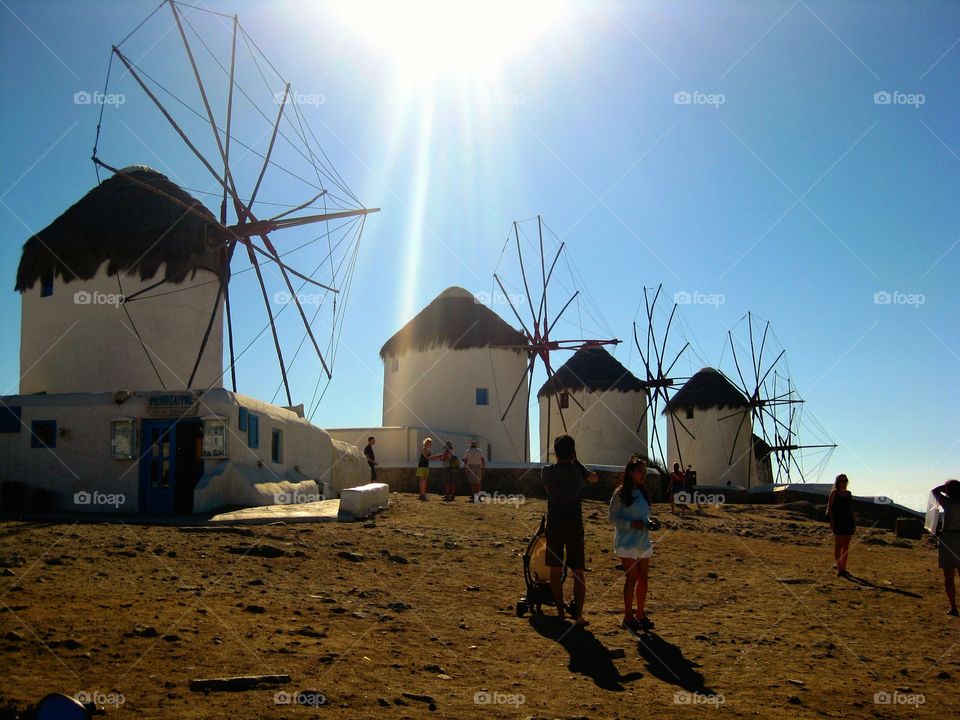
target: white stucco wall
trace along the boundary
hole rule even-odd
[[[578,459],[585,464],[624,466],[634,452],[646,456],[647,446],[645,433],[636,431],[646,410],[646,400],[643,392],[600,391],[596,392],[583,389],[570,392],[569,407],[563,410],[562,421],[558,401],[558,395],[539,397],[540,462],[553,462],[553,439],[564,431],[564,420],[566,424],[566,431],[575,438]],[[583,409],[576,403],[578,399]]]
[[[86,393],[0,397],[5,406],[21,407],[23,425],[19,433],[0,433],[0,482],[12,481],[55,492],[59,509],[102,512],[139,513],[139,460],[115,460],[110,457],[111,420],[122,417],[137,418],[138,452],[142,444],[142,420],[161,419],[148,411],[149,392],[134,392],[122,405],[115,402],[113,393]],[[221,416],[227,418],[227,459],[204,459],[203,474],[194,492],[194,512],[204,512],[227,506],[245,506],[283,502],[277,494],[306,495],[317,500],[323,480],[348,472],[349,464],[335,470],[333,444],[329,435],[291,411],[219,388],[207,392],[189,417]],[[32,420],[57,420],[58,435],[56,449],[32,448],[30,428]],[[259,417],[259,448],[249,448],[248,433],[237,429],[241,405]],[[117,506],[75,505],[74,494],[82,491],[124,496],[124,502]],[[282,455],[278,464],[271,461],[271,430],[282,430]],[[353,455],[349,449],[341,448],[340,455]],[[367,476],[355,476],[364,483]],[[354,470],[360,460],[354,457]]]
[[[752,427],[750,411],[727,408],[710,408],[703,410],[695,409],[693,419],[687,419],[685,409],[678,409],[677,423],[672,422],[670,414],[666,416],[668,447],[668,471],[675,462],[681,462],[683,467],[691,465],[697,473],[697,481],[699,485],[727,486],[728,482],[734,487],[748,489],[758,484],[756,477],[757,464],[752,455]],[[693,438],[680,425],[680,421],[693,433]],[[731,448],[735,449],[731,464]]]
[[[526,426],[526,354],[509,350],[480,348],[461,350],[435,348],[425,351],[410,351],[399,356],[395,372],[391,355],[385,358],[383,426],[405,426],[425,428],[431,437],[445,439],[451,434],[484,438],[491,447],[492,461],[524,461]],[[476,390],[479,386],[488,388],[489,405],[481,406],[476,405]],[[523,384],[508,416],[502,421],[501,416],[522,377]]]
[[[362,452],[367,442],[367,438],[372,435],[377,438],[374,449],[378,464],[385,466],[405,466],[418,460],[421,446],[424,439],[430,436],[434,441],[434,452],[439,452],[443,442],[447,440],[451,441],[458,456],[462,457],[471,440],[477,440],[479,447],[486,453],[488,440],[483,436],[452,432],[442,429],[433,431],[420,427],[369,427],[367,428],[327,428],[326,430],[335,441],[341,441],[355,447]]]
[[[77,280],[67,283],[57,276],[50,296],[42,297],[40,280],[22,294],[20,362],[21,371],[20,394],[102,392],[118,390],[183,389],[187,385],[216,298],[218,282],[214,274],[202,269],[179,285],[165,284],[145,294],[170,293],[157,298],[136,299],[125,305],[158,371],[154,370],[125,313],[116,300],[121,293],[128,296],[164,277],[164,267],[147,282],[131,275],[107,276],[105,262],[96,276],[89,281]],[[222,299],[193,388],[220,387],[223,367]],[[162,385],[157,377],[157,371],[163,379]]]

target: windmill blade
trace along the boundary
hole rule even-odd
[[[514,228],[516,241],[516,245],[524,289],[528,304],[532,311],[533,305],[527,281],[524,262],[519,237],[518,224],[515,220],[513,224]],[[535,330],[537,329],[535,325]]]
[[[728,330],[728,336],[731,352],[738,375],[741,381],[741,386],[744,390],[746,395],[750,393],[742,372],[740,366],[735,347],[732,332]]]
[[[547,337],[551,333],[554,327],[559,320],[563,315],[566,310],[579,294],[579,290],[576,291],[562,308],[559,314],[555,317],[553,322],[547,330]]]
[[[528,359],[528,362],[523,374],[514,391],[501,417],[501,421],[505,420],[516,398],[519,393],[528,374],[532,374],[532,370],[535,362],[536,356],[531,354]]]
[[[520,324],[525,334],[532,340],[533,335],[529,330],[518,312],[498,275],[494,272],[494,278],[497,283],[498,284],[517,320]]]
[[[542,313],[542,317],[545,326],[547,325],[545,311],[546,313],[545,307],[546,289],[553,275],[554,270],[563,250],[565,246],[565,243],[561,242],[559,247],[550,266],[550,269],[547,274],[544,283],[544,295],[542,301],[543,310]]]

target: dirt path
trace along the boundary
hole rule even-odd
[[[603,503],[586,503],[589,630],[572,629],[547,618],[516,618],[515,603],[524,591],[520,556],[544,509],[543,501],[487,506],[416,501],[413,495],[392,495],[393,507],[371,523],[252,527],[186,532],[176,527],[0,522],[0,677],[0,707],[36,700],[49,691],[98,693],[101,701],[124,701],[108,715],[152,718],[423,717],[433,705],[438,717],[687,717],[710,703],[722,715],[774,717],[901,717],[908,713],[947,718],[960,704],[960,620],[949,618],[931,541],[897,542],[890,532],[858,533],[848,567],[859,581],[836,578],[827,527],[791,512],[756,506],[716,508],[680,521],[658,506],[665,527],[657,535],[648,608],[658,630],[641,642],[619,629],[622,577],[609,548],[613,539]],[[284,673],[293,680],[280,688],[208,694],[189,691],[189,681],[199,677]],[[281,704],[299,690],[305,702],[323,696],[327,703],[319,708]]]

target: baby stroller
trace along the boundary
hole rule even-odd
[[[529,611],[535,615],[543,614],[542,606],[556,607],[550,587],[550,569],[546,562],[547,544],[545,533],[545,515],[540,520],[539,527],[532,537],[523,556],[523,567],[526,590],[525,596],[516,603],[516,617],[522,617]],[[574,606],[572,600],[566,609],[569,614],[574,615]],[[566,566],[562,568],[561,583],[565,580],[567,572]]]

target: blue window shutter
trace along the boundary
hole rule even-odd
[[[248,434],[248,446],[255,449],[259,447],[259,418],[256,414],[249,413],[247,418]]]
[[[488,392],[488,388],[481,388],[477,387],[476,390],[476,405],[480,406],[489,404]]]
[[[238,426],[239,431],[243,431],[247,430],[247,426],[248,412],[247,408],[241,406],[239,409],[239,413]]]
[[[41,297],[47,297],[53,295],[53,277],[41,280]]]

